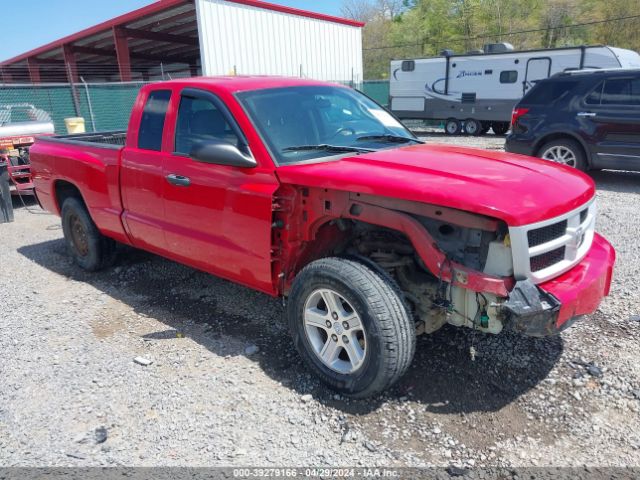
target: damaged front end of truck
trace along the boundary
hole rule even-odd
[[[274,203],[274,275],[279,276],[284,295],[298,271],[310,261],[329,255],[352,257],[382,270],[394,280],[413,312],[417,334],[431,334],[447,323],[494,334],[507,330],[538,337],[558,334],[581,316],[594,310],[602,297],[608,293],[614,252],[607,242],[595,234],[595,204],[592,200],[577,210],[537,225],[511,227],[501,220],[456,209],[365,194],[304,187],[282,187]],[[568,296],[565,281],[553,282],[577,265],[583,271],[576,287],[581,288],[580,281],[590,292],[587,299]],[[606,261],[580,267],[593,246]]]

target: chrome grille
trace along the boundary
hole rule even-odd
[[[535,283],[541,283],[551,279],[569,270],[583,259],[591,247],[595,231],[595,221],[596,205],[593,200],[588,204],[580,207],[566,214],[547,220],[528,225],[509,228],[513,258],[514,274],[517,280],[528,279]]]
[[[587,217],[589,211],[588,209],[584,209],[584,210],[580,212],[580,222],[581,224],[584,223]]]
[[[549,242],[562,236],[566,233],[567,225],[567,220],[565,220],[560,222],[536,229],[527,232],[529,247],[537,246]]]
[[[530,258],[530,267],[532,272],[537,272],[549,267],[559,262],[564,259],[565,255],[565,246],[559,248]]]

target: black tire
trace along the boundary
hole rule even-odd
[[[83,202],[79,198],[71,197],[64,201],[61,212],[63,233],[68,249],[76,264],[88,271],[96,271],[104,268],[112,264],[115,258],[116,242],[100,233],[90,216]]]
[[[558,139],[547,142],[538,150],[537,155],[538,157],[566,165],[577,169],[581,171],[585,171],[588,170],[588,166],[583,149],[577,141],[568,138],[564,139]],[[574,158],[566,163],[549,158],[548,154],[546,159],[545,154],[554,149],[566,149]]]
[[[473,136],[477,136],[481,134],[482,128],[482,127],[481,123],[477,120],[471,118],[466,120],[465,119],[464,129],[466,133]]]
[[[450,119],[447,119],[444,126],[445,132],[446,134],[451,135],[457,135],[461,133],[462,129],[462,125],[460,121],[456,119],[452,118],[448,118]]]
[[[10,182],[8,168],[4,162],[0,161],[0,223],[8,223],[14,221],[14,214],[10,188]]]
[[[492,124],[492,128],[495,135],[505,135],[508,131],[510,127],[510,123],[508,122],[493,122]]]
[[[338,392],[356,398],[364,398],[378,394],[393,385],[405,372],[410,365],[414,355],[416,339],[414,322],[399,290],[386,274],[357,261],[350,259],[332,257],[318,260],[305,267],[296,277],[287,305],[288,324],[296,348],[307,366],[325,383]],[[360,367],[352,373],[341,373],[327,366],[316,353],[305,327],[304,316],[306,303],[321,289],[328,289],[335,292],[353,308],[363,325],[366,347],[364,358]],[[326,342],[330,341],[328,332]]]

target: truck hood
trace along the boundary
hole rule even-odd
[[[416,145],[351,156],[334,161],[283,166],[276,170],[281,183],[362,193],[444,206],[481,214],[502,220],[511,226],[525,225],[552,218],[573,210],[589,201],[595,194],[594,182],[586,175],[574,169],[546,161],[520,155],[444,145]]]

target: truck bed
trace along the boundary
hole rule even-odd
[[[120,193],[119,180],[120,157],[127,135],[125,131],[109,131],[104,132],[73,134],[41,137],[37,137],[30,151],[38,160],[34,169],[34,178],[42,180],[36,194],[44,207],[58,213],[61,206],[55,202],[56,194],[56,185],[72,184],[82,192],[83,199],[93,219],[102,233],[125,243],[128,241],[120,219],[123,207]],[[55,172],[55,179],[50,178],[51,172]]]
[[[44,140],[63,143],[83,145],[92,147],[116,149],[122,148],[126,142],[126,130],[120,131],[112,131],[88,133],[73,134],[49,136]]]

